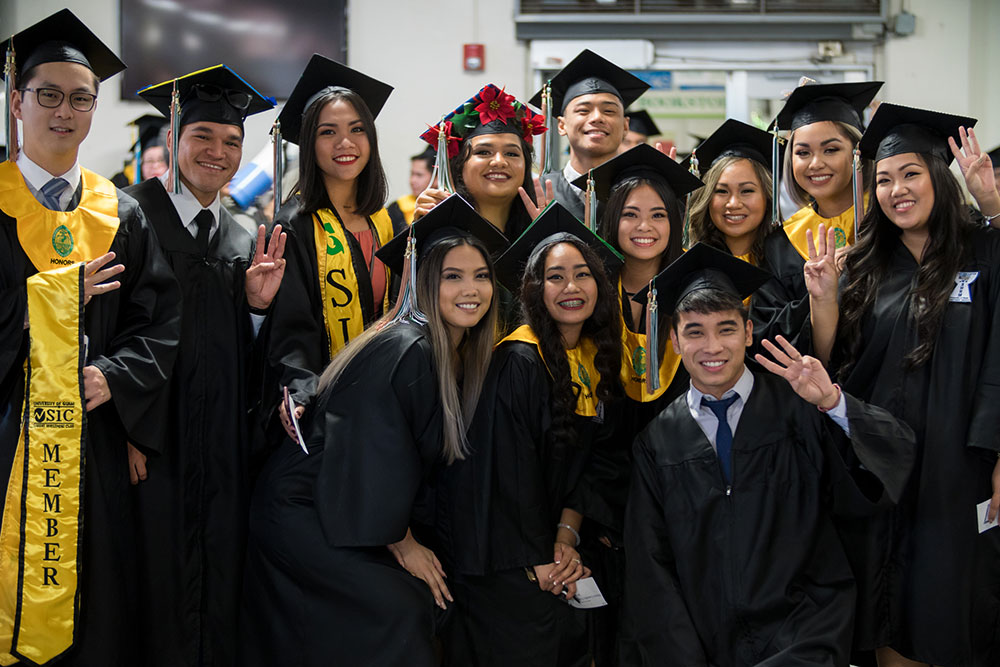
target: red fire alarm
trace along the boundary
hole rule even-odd
[[[484,44],[463,44],[463,65],[465,71],[483,71],[485,64],[485,48]]]

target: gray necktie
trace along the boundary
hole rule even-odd
[[[59,201],[60,197],[69,185],[67,181],[61,178],[54,178],[44,184],[40,190],[43,205],[50,210],[60,211],[64,210]]]

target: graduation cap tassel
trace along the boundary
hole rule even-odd
[[[864,208],[864,201],[863,194],[861,190],[863,186],[863,180],[861,172],[861,161],[859,148],[855,147],[853,151],[853,160],[852,179],[854,222],[854,242],[857,243],[859,236],[860,223],[865,213]]]
[[[686,249],[690,246],[690,206],[691,192],[685,196],[685,217],[682,232],[682,247]],[[689,170],[695,177],[699,177],[699,164],[695,147],[691,152]]]
[[[396,303],[388,318],[383,321],[379,328],[405,320],[418,324],[427,324],[427,319],[419,309],[417,302],[416,289],[416,267],[417,262],[416,239],[411,230],[408,235],[402,272],[402,278]]]
[[[433,183],[436,177],[438,190],[439,189],[451,194],[455,193],[455,188],[451,177],[450,168],[450,162],[448,152],[448,144],[449,138],[445,130],[445,121],[443,117],[438,127],[438,141],[436,159],[431,181]]]
[[[780,191],[779,138],[776,118],[771,128],[772,138],[772,154],[771,158],[772,178],[772,226],[777,228],[781,223],[779,202],[780,204]]]
[[[276,119],[272,127],[271,136],[273,144],[273,177],[274,211],[277,212],[282,202],[282,182],[284,174],[283,145],[282,140],[280,119]]]
[[[182,194],[181,188],[180,171],[177,159],[179,148],[180,120],[180,107],[178,85],[176,78],[173,83],[171,97],[170,129],[171,133],[171,181],[173,194]]]
[[[133,152],[133,167],[134,171],[133,178],[133,184],[139,184],[142,180],[141,172],[142,156],[142,149],[140,133],[136,127],[132,132],[134,149]]]
[[[5,112],[4,116],[5,130],[8,147],[8,160],[13,161],[17,159],[18,148],[17,125],[11,109],[12,92],[16,89],[15,79],[16,71],[16,64],[13,38],[11,38],[7,50],[4,69],[5,77]]]
[[[654,279],[650,281],[646,310],[646,345],[647,349],[646,382],[647,392],[652,393],[659,389],[659,362],[658,315],[657,292]]]
[[[544,134],[543,140],[541,162],[543,174],[557,171],[558,167],[555,163],[557,159],[558,149],[558,137],[556,116],[553,112],[552,104],[551,80],[543,86],[542,95],[542,112],[545,117],[547,130]]]
[[[597,211],[598,207],[597,203],[595,182],[593,176],[593,170],[591,169],[588,174],[585,204],[585,218],[588,229],[597,234]]]

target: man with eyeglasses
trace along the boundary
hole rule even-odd
[[[248,520],[252,446],[261,436],[247,420],[255,374],[251,366],[254,337],[280,285],[284,269],[284,233],[276,226],[267,245],[264,225],[258,227],[256,240],[221,206],[219,193],[240,166],[246,116],[273,108],[273,104],[227,66],[219,65],[140,90],[139,95],[166,116],[177,115],[166,140],[171,149],[171,167],[164,175],[127,188],[151,221],[163,250],[182,288],[183,324],[177,361],[169,387],[169,417],[163,425],[168,445],[159,456],[147,458],[141,448],[129,446],[130,468],[138,519],[140,625],[143,665],[170,667],[236,664],[236,632]],[[177,87],[180,109],[171,109],[172,91]]]
[[[0,540],[0,665],[16,659],[42,665],[59,658],[61,665],[139,665],[134,645],[134,555],[131,540],[132,508],[128,498],[127,439],[152,452],[163,448],[164,390],[175,355],[180,330],[179,289],[136,202],[113,187],[110,181],[78,165],[78,151],[91,126],[100,82],[125,68],[119,59],[69,11],[64,9],[4,41],[0,51],[9,53],[6,77],[14,89],[8,100],[14,117],[20,121],[24,145],[17,151],[15,127],[10,133],[10,160],[0,164],[0,491],[5,491]]]

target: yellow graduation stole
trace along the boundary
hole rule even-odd
[[[575,348],[566,350],[570,370],[574,383],[580,386],[575,413],[585,417],[597,417],[599,401],[593,392],[600,380],[600,376],[595,367],[594,362],[597,350],[594,343],[591,339],[582,337]],[[534,345],[544,364],[545,362],[537,337],[529,325],[522,325],[501,341],[498,345],[511,341],[525,342]],[[546,369],[551,373],[546,364]]]
[[[331,209],[321,209],[314,214],[315,238],[320,290],[323,303],[323,312],[330,359],[350,341],[363,332],[365,325],[360,301],[356,292],[359,288],[357,277],[353,267],[351,252],[346,235],[349,233]],[[371,217],[380,247],[393,238],[392,222],[384,208]],[[386,267],[386,292],[383,304],[383,312],[389,307],[389,271]]]
[[[681,357],[674,352],[672,345],[667,345],[660,360],[659,375],[660,384],[658,389],[650,394],[646,382],[647,364],[647,343],[645,334],[632,332],[625,323],[622,314],[623,353],[624,357],[621,367],[621,380],[627,396],[634,401],[649,402],[656,400],[668,389],[681,363]],[[619,279],[619,295],[622,289]],[[628,308],[628,302],[622,306]]]
[[[7,161],[0,164],[0,210],[17,221],[17,234],[19,242],[29,259],[38,271],[48,271],[54,268],[89,261],[106,253],[110,247],[119,227],[117,190],[110,181],[87,169],[82,169],[82,194],[80,203],[74,211],[53,211],[44,207],[30,192],[14,162]]]
[[[819,224],[824,224],[827,229],[834,228],[836,237],[836,246],[840,248],[854,243],[854,207],[852,206],[838,216],[831,218],[824,218],[814,211],[812,206],[804,206],[784,222],[783,227],[785,233],[795,249],[805,260],[809,259],[806,231],[811,229],[815,237]],[[864,199],[867,207],[869,197],[866,192]]]
[[[81,377],[83,361],[82,329],[83,264],[36,273],[27,279],[30,347],[26,370],[26,392],[22,412],[22,423],[0,525],[0,665],[10,665],[22,658],[41,665],[66,652],[74,642],[81,535],[85,413]]]
[[[416,197],[411,194],[410,195],[406,195],[400,198],[396,202],[407,224],[412,224],[415,210]]]

